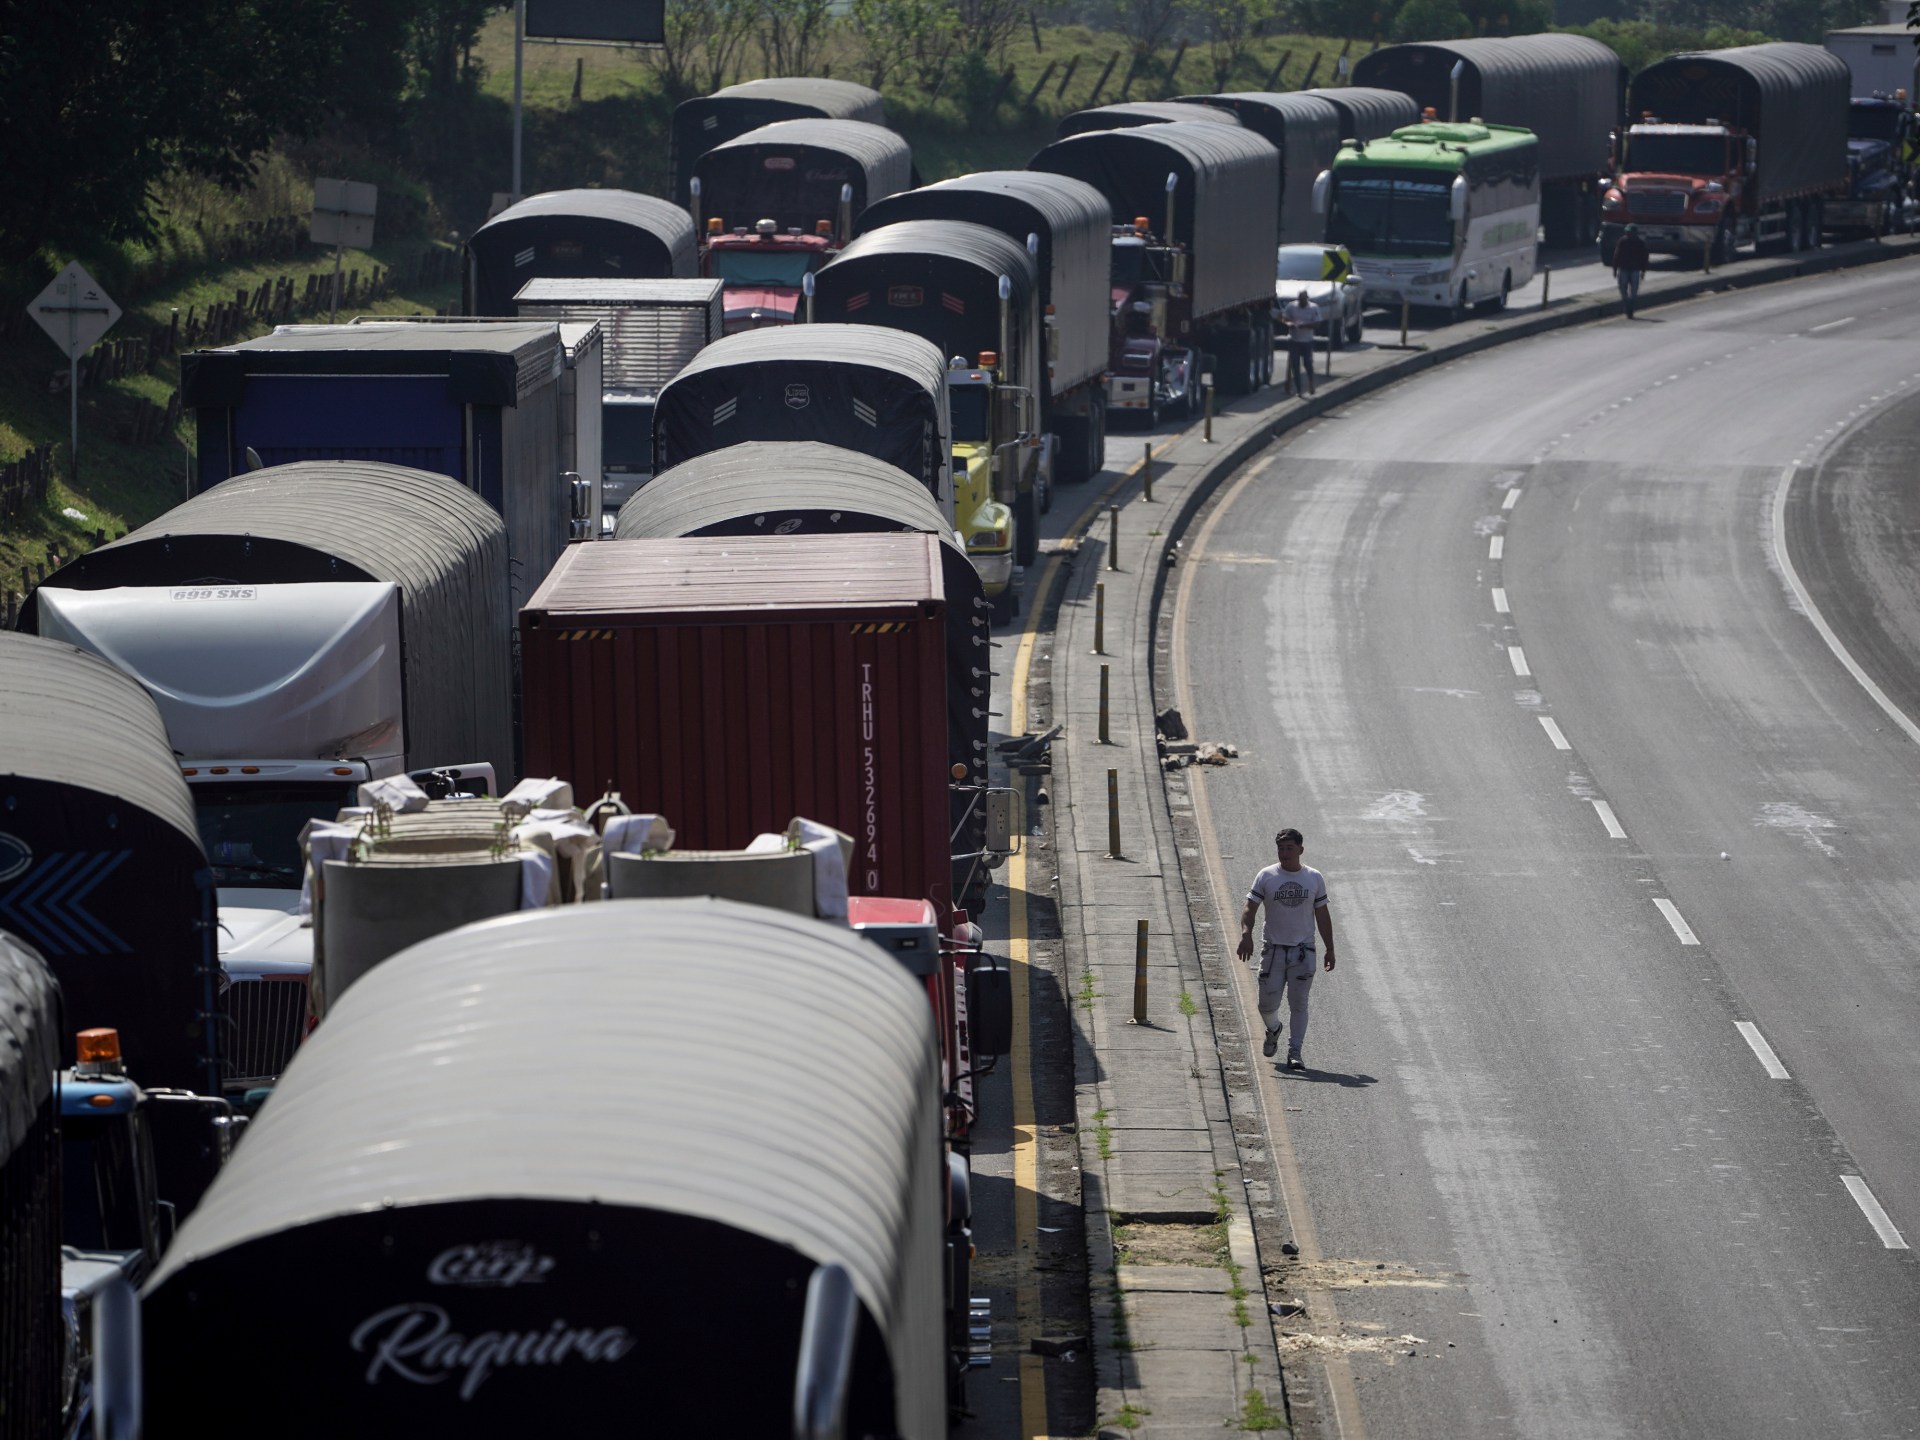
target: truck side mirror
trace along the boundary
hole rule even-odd
[[[836,1262],[819,1266],[810,1276],[805,1299],[793,1396],[792,1431],[795,1440],[845,1440],[846,1411],[859,1305],[849,1272]]]
[[[1314,179],[1312,191],[1312,205],[1313,213],[1323,216],[1327,214],[1331,179],[1331,170],[1322,170]]]
[[[1010,969],[1004,958],[981,951],[971,956],[966,976],[968,1016],[967,1023],[969,1047],[976,1058],[1005,1055],[1010,1052],[1013,1030],[1012,979]]]
[[[983,848],[993,854],[1003,856],[1017,853],[1018,848],[1015,843],[1016,827],[1019,821],[1017,797],[1013,789],[997,788],[988,791],[984,797],[985,836]]]
[[[562,474],[562,481],[570,487],[570,541],[576,541],[595,538],[592,511],[592,484],[578,472],[567,471]]]
[[[1468,188],[1464,177],[1455,177],[1449,192],[1449,204],[1450,216],[1456,225],[1465,219],[1467,206]]]

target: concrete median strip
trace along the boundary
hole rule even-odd
[[[1139,461],[1060,544],[1035,608],[1056,605],[1046,702],[1035,701],[1032,725],[1064,724],[1049,786],[1059,872],[1059,924],[1074,979],[1075,1070],[1101,1435],[1184,1437],[1266,1425],[1356,1440],[1364,1435],[1345,1355],[1378,1340],[1340,1342],[1332,1296],[1300,1262],[1322,1263],[1282,1115],[1257,1100],[1260,1058],[1237,1017],[1234,935],[1222,932],[1240,897],[1217,897],[1204,877],[1190,771],[1163,772],[1152,717],[1171,705],[1173,627],[1166,587],[1191,562],[1178,548],[1212,494],[1278,436],[1433,366],[1514,341],[1622,314],[1610,290],[1458,327],[1464,333],[1356,370],[1367,356],[1343,355],[1343,374],[1303,402],[1263,394],[1216,413],[1211,444],[1196,429],[1152,442],[1153,501],[1143,500]],[[1741,263],[1710,275],[1649,274],[1639,312],[1723,291],[1920,254],[1919,238]],[[1125,1237],[1157,1227],[1217,1225],[1226,1239],[1220,1264],[1130,1264]],[[1147,922],[1151,987],[1142,1023],[1134,1016],[1137,922]],[[1286,1293],[1265,1294],[1259,1277],[1290,1264]],[[1304,1311],[1274,1318],[1269,1300],[1305,1300]],[[1108,814],[1125,817],[1124,846],[1112,846]],[[1109,568],[1115,529],[1126,547],[1122,569]],[[1104,671],[1110,743],[1099,743]],[[1552,719],[1540,717],[1553,746],[1569,748]],[[1298,1263],[1276,1253],[1280,1238],[1300,1245]],[[1528,673],[1518,647],[1509,655],[1516,675]],[[1221,857],[1251,874],[1252,856]],[[1520,499],[1517,485],[1505,493],[1504,513]],[[1281,1373],[1283,1350],[1298,1373]]]

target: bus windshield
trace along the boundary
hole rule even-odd
[[[1635,173],[1719,177],[1730,171],[1726,137],[1714,134],[1674,134],[1645,133],[1631,135],[1628,144],[1628,170]]]
[[[1449,208],[1450,181],[1429,171],[1355,167],[1336,170],[1328,232],[1328,244],[1344,244],[1357,254],[1377,256],[1450,255],[1454,246],[1454,227]]]

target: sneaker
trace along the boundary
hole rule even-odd
[[[1278,1046],[1279,1028],[1266,1030],[1262,1051],[1263,1055],[1270,1058],[1276,1054]]]
[[[1296,1050],[1289,1050],[1286,1061],[1286,1068],[1293,1070],[1304,1070],[1304,1065],[1300,1052]]]

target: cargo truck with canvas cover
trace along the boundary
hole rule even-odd
[[[1133,411],[1155,424],[1162,413],[1195,413],[1203,375],[1210,372],[1224,395],[1252,394],[1271,378],[1273,273],[1278,241],[1280,156],[1271,144],[1245,128],[1177,122],[1083,134],[1053,143],[1033,157],[1029,169],[1082,179],[1106,195],[1110,212],[1110,298],[1116,322],[1109,362],[1108,408]]]
[[[231,1146],[234,1115],[220,1092],[228,1061],[226,1013],[218,988],[213,879],[195,827],[193,807],[153,701],[139,685],[90,653],[39,637],[0,632],[0,928],[35,951],[58,983],[70,1026],[118,1030],[113,1055],[139,1080],[157,1168],[158,1193],[182,1215],[196,1203]],[[87,1059],[71,1032],[58,1036],[63,1065]],[[134,1226],[156,1223],[151,1209]]]
[[[960,771],[949,791],[949,842],[954,865],[953,887],[960,907],[977,913],[990,875],[984,854],[990,720],[990,604],[979,574],[940,513],[913,477],[882,461],[835,446],[807,442],[782,444],[752,442],[705,455],[665,472],[621,512],[615,538],[642,539],[687,536],[905,532],[932,534],[941,539],[942,580],[946,592],[947,758]]]
[[[21,627],[89,649],[144,686],[159,708],[174,778],[184,779],[192,818],[216,885],[229,1040],[227,1081],[237,1086],[276,1075],[303,1031],[312,940],[300,922],[300,833],[310,819],[331,819],[366,780],[414,771],[457,770],[450,784],[487,790],[512,779],[511,613],[508,607],[505,535],[499,517],[467,490],[444,476],[373,463],[314,461],[259,470],[212,488],[126,537],[70,561],[27,597]]]
[[[694,356],[724,333],[724,308],[720,281],[703,279],[538,279],[528,282],[514,298],[521,318],[554,322],[597,321],[602,332],[601,475],[600,489],[603,526],[653,473],[652,439],[654,407],[660,391]]]
[[[855,221],[870,203],[910,187],[913,162],[906,142],[890,129],[853,120],[806,119],[776,122],[716,146],[695,162],[690,205],[701,234],[701,273],[725,282],[728,333],[796,322],[804,277],[818,270],[851,239]]]
[[[675,108],[669,135],[672,200],[685,207],[691,200],[689,185],[695,162],[707,151],[745,133],[776,122],[809,117],[847,119],[885,127],[887,119],[882,95],[870,88],[846,81],[811,77],[768,77],[726,87],[708,96],[685,100]]]
[[[1580,35],[1546,33],[1391,45],[1365,56],[1353,67],[1356,85],[1403,91],[1435,121],[1483,123],[1532,131],[1537,140],[1541,219],[1548,247],[1591,246],[1601,225],[1597,189],[1610,171],[1609,136],[1621,123],[1627,71],[1619,56],[1606,44]]]
[[[518,605],[571,539],[576,503],[560,417],[565,361],[557,323],[503,320],[487,323],[284,326],[256,340],[182,357],[182,398],[195,412],[198,464],[196,493],[247,470],[305,460],[331,459],[385,462],[446,475],[466,486],[502,516],[507,530],[509,599]]]
[[[503,1437],[605,1428],[609,1416],[639,1416],[658,1434],[711,1433],[718,1395],[732,1431],[787,1435],[795,1413],[845,1412],[849,1433],[941,1440],[948,1424],[947,1273],[950,1170],[943,1157],[935,1044],[924,994],[889,956],[845,930],[770,909],[709,900],[612,902],[487,921],[419,944],[370,972],[305,1046],[225,1178],[187,1225],[138,1305],[147,1433]],[[768,1046],[767,1014],[805,1031],[803,1044]],[[285,1308],[286,1276],[303,1275],[301,1304]],[[269,1313],[274,1325],[236,1325],[233,1317]],[[590,1071],[597,1103],[582,1105],[580,1085]],[[554,1061],[579,1054],[587,1071]]]
[[[654,460],[660,472],[730,446],[748,442],[813,441],[860,451],[913,476],[953,529],[956,511],[952,471],[948,373],[942,353],[929,341],[901,331],[867,325],[817,324],[729,336],[704,350],[664,387],[655,410]]]
[[[1239,125],[1240,119],[1229,111],[1180,101],[1120,102],[1069,113],[1056,124],[1056,139],[1090,132],[1176,122],[1185,122]]]
[[[1780,42],[1669,56],[1634,75],[1629,94],[1630,125],[1621,135],[1617,170],[1603,197],[1602,255],[1609,255],[1627,223],[1635,223],[1650,252],[1729,260],[1744,246],[1800,250],[1820,244],[1825,202],[1846,198],[1849,181],[1847,131],[1851,78],[1845,64],[1818,46]]]
[[[1540,192],[1536,139],[1530,132],[1506,126],[1431,122],[1398,130],[1384,140],[1342,148],[1330,170],[1316,182],[1316,202],[1327,215],[1327,243],[1346,246],[1369,303],[1446,308],[1458,320],[1473,306],[1503,309],[1512,290],[1530,283],[1537,263]]]
[[[1220,108],[1236,115],[1242,126],[1269,141],[1280,155],[1279,243],[1318,243],[1325,227],[1312,208],[1314,179],[1331,164],[1341,139],[1353,136],[1353,129],[1343,129],[1342,111],[1318,95],[1235,92],[1182,97],[1194,105]]]
[[[907,219],[861,235],[814,278],[812,316],[819,321],[901,329],[929,341],[947,358],[956,513],[970,552],[992,557],[1010,553],[1014,565],[1030,565],[1038,553],[1039,515],[1049,507],[1055,449],[1042,429],[1040,408],[1046,384],[1037,249],[980,224]],[[980,523],[996,504],[1010,512],[1011,529],[987,530]]]
[[[1083,181],[1025,171],[990,171],[957,177],[896,195],[869,207],[855,224],[860,235],[908,220],[938,220],[983,225],[1024,246],[1033,236],[1043,321],[1045,382],[1040,396],[1043,429],[1055,438],[1054,481],[1068,484],[1088,479],[1102,467],[1105,445],[1105,383],[1112,324],[1106,275],[1111,229],[1106,197]]]
[[[54,1078],[60,1067],[60,999],[56,983],[38,955],[0,930],[0,1104],[0,1378],[0,1395],[5,1395],[9,1435],[26,1440],[50,1440],[63,1432],[65,1331],[62,1321],[62,1217],[60,1128]]]
[[[1383,137],[1404,126],[1418,123],[1421,119],[1420,106],[1404,91],[1357,85],[1315,88],[1290,93],[1297,97],[1322,101],[1334,108],[1340,119],[1339,138],[1367,141]]]
[[[697,269],[696,237],[692,221],[679,204],[622,189],[570,189],[529,196],[489,220],[467,240],[462,303],[464,315],[478,317],[511,317],[514,313],[514,296],[532,278],[651,278],[692,277]]]

